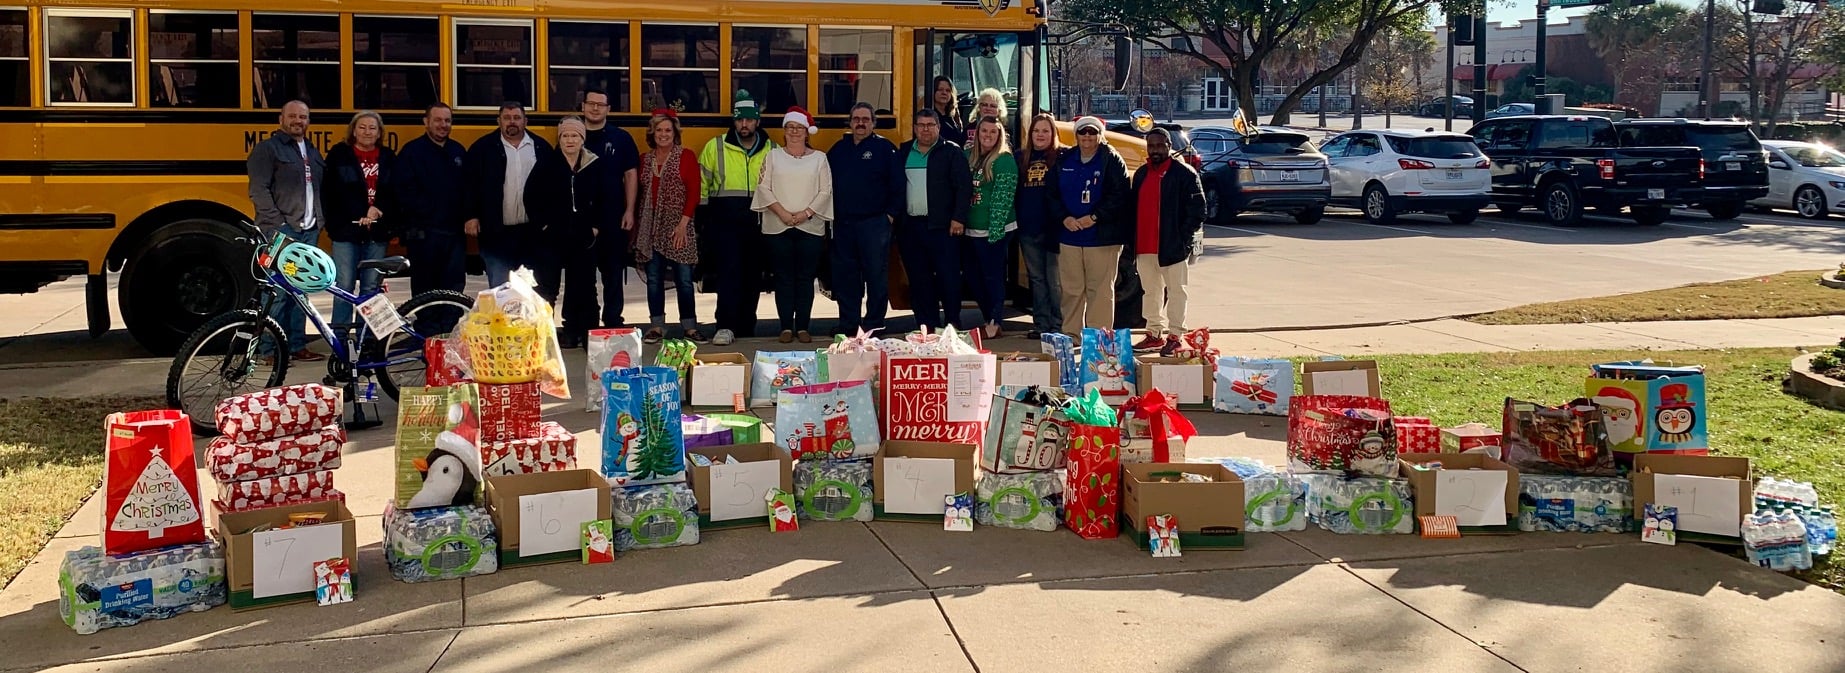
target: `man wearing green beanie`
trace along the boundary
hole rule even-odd
[[[753,335],[762,285],[762,265],[756,261],[762,248],[759,215],[750,208],[754,192],[774,143],[759,131],[760,109],[748,91],[739,89],[734,97],[732,130],[708,142],[699,154],[702,179],[701,240],[711,241],[713,254],[706,272],[714,274],[717,287],[716,330],[713,345],[727,345]]]

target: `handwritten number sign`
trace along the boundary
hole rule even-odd
[[[317,588],[313,568],[316,562],[344,556],[343,525],[331,523],[283,530],[260,531],[252,535],[252,597],[256,599],[312,592]]]

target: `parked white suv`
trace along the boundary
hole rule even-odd
[[[1357,130],[1340,134],[1321,147],[1331,166],[1331,204],[1360,209],[1371,224],[1389,224],[1398,214],[1414,212],[1443,213],[1455,224],[1471,223],[1488,203],[1491,186],[1490,162],[1469,136],[1460,133],[1383,130]]]

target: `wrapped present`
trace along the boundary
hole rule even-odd
[[[1080,394],[1080,379],[1081,373],[1076,355],[1076,347],[1073,339],[1068,335],[1055,332],[1041,334],[1041,351],[1052,356],[1056,359],[1059,378],[1058,385],[1070,395]]]
[[[65,623],[80,634],[92,634],[103,629],[132,625],[148,619],[163,619],[187,612],[199,612],[227,602],[226,563],[223,547],[210,541],[120,556],[108,556],[99,547],[87,546],[66,553],[59,570],[59,613]]]
[[[218,493],[215,501],[225,512],[240,512],[282,505],[333,499],[339,492],[334,489],[333,470],[316,471],[234,482],[222,482],[218,484]],[[343,493],[337,498],[343,501]]]
[[[979,525],[1045,531],[1055,531],[1062,517],[1065,474],[1061,471],[1038,471],[1015,474],[981,473],[976,485],[975,515]]]
[[[1633,493],[1631,480],[1618,477],[1589,477],[1537,474],[1520,474],[1518,479],[1519,495],[1518,528],[1526,532],[1626,533],[1633,530]]]
[[[1523,473],[1541,473],[1592,476],[1615,476],[1618,472],[1600,407],[1586,399],[1578,399],[1564,405],[1554,407],[1506,398],[1503,411],[1503,460]]]
[[[460,345],[453,337],[430,337],[424,341],[424,355],[426,363],[425,378],[425,386],[443,386],[471,382],[465,359],[459,350]]]
[[[265,440],[252,444],[239,444],[224,436],[219,436],[212,441],[206,453],[207,471],[218,482],[241,481],[338,468],[341,464],[343,446],[347,438],[344,428],[336,424],[323,427],[317,431],[301,435]]]
[[[480,441],[484,443],[536,437],[540,434],[539,424],[542,413],[542,403],[539,385],[535,382],[510,384],[478,384],[478,391],[480,410]]]
[[[1300,477],[1306,483],[1309,519],[1325,530],[1340,534],[1411,534],[1416,531],[1412,492],[1407,480],[1369,477],[1346,478],[1335,474],[1307,474]]]
[[[601,389],[601,376],[603,372],[612,369],[624,369],[642,365],[643,342],[640,330],[632,328],[591,329],[588,334],[586,349],[587,390],[594,391]],[[595,412],[602,408],[605,396],[592,393],[585,396],[585,410]]]
[[[892,441],[928,441],[983,445],[997,373],[996,357],[989,353],[957,353],[939,356],[889,356],[884,359],[881,376],[883,402],[877,406],[883,413],[884,429],[882,439]],[[955,345],[954,350],[970,348],[956,338],[940,342]]]
[[[1245,485],[1245,506],[1246,530],[1253,532],[1299,531],[1305,529],[1307,522],[1307,501],[1306,486],[1300,478],[1290,473],[1269,471],[1242,477]]]
[[[871,521],[873,517],[873,465],[870,459],[848,460],[813,460],[797,462],[794,466],[794,483],[796,491],[799,518],[822,521]]]
[[[482,457],[485,462],[485,473],[488,477],[576,469],[576,436],[555,422],[539,423],[538,435],[534,437],[482,444]]]
[[[1396,428],[1399,453],[1439,453],[1441,449],[1440,437],[1441,429],[1434,425],[1431,419],[1426,417],[1398,416],[1393,418],[1393,423]]]
[[[104,550],[111,554],[122,554],[178,544],[206,541],[189,416],[178,410],[151,410],[109,414],[105,421],[105,456],[102,517]]]
[[[1501,448],[1502,434],[1500,430],[1481,423],[1470,423],[1441,430],[1441,453],[1461,453],[1476,452],[1485,453],[1497,459],[1501,459],[1502,453]]]
[[[1086,417],[1113,424],[1112,414],[1088,416],[1086,412],[1078,409],[1080,402],[1067,413],[1072,414],[1065,433],[1070,446],[1066,474],[1066,521],[1070,529],[1086,539],[1104,539],[1118,536],[1120,527],[1120,428],[1084,423]]]
[[[1219,350],[1210,345],[1210,329],[1206,327],[1199,327],[1186,332],[1178,343],[1168,345],[1173,347],[1170,353],[1163,349],[1160,356],[1181,358],[1193,363],[1214,366],[1221,354]]]
[[[682,412],[680,380],[676,369],[662,367],[638,367],[603,372],[603,386],[606,396],[602,417],[602,473],[613,486],[684,482],[686,463],[681,420]]]
[[[339,422],[343,408],[342,395],[338,388],[317,384],[302,384],[264,390],[223,399],[214,409],[219,432],[237,443],[250,444],[263,440],[309,433]]]
[[[1343,395],[1307,395],[1294,398],[1289,406],[1287,448],[1290,470],[1298,472],[1321,471],[1393,478],[1397,473],[1397,442],[1389,402],[1378,398]]]
[[[696,497],[684,482],[615,488],[612,492],[612,514],[615,527],[615,546],[618,551],[672,547],[698,544],[700,537]]]
[[[1117,411],[1117,417],[1122,436],[1122,463],[1162,463],[1185,462],[1185,444],[1197,434],[1196,428],[1177,408],[1178,400],[1157,389],[1152,389],[1147,394],[1132,398]]]
[[[404,582],[423,582],[489,574],[498,570],[498,541],[497,530],[487,509],[477,506],[446,507],[406,510],[387,504],[383,517],[385,559],[393,576]]]

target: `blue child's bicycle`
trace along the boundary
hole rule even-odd
[[[324,384],[343,388],[347,403],[375,401],[375,386],[395,401],[400,387],[421,386],[427,365],[423,355],[424,338],[450,333],[473,304],[471,297],[445,289],[420,293],[400,307],[393,307],[380,291],[357,296],[336,285],[331,259],[316,247],[277,234],[264,246],[262,231],[246,222],[249,237],[238,239],[253,244],[252,272],[258,281],[258,291],[247,308],[220,315],[201,326],[181,346],[170,369],[167,384],[167,405],[187,412],[196,432],[206,435],[216,434],[215,406],[226,397],[284,385],[288,364],[287,337],[270,312],[278,301],[294,301],[332,348]],[[310,301],[309,294],[323,290],[356,308],[360,323],[329,325]],[[395,276],[409,269],[409,262],[400,256],[362,261],[357,268]]]

